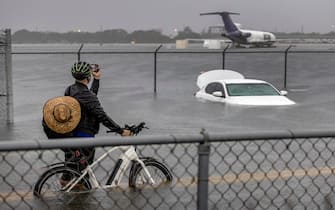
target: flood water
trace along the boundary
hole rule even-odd
[[[287,83],[288,97],[296,102],[295,106],[267,107],[235,106],[198,100],[193,95],[197,91],[196,80],[200,71],[222,68],[222,53],[201,53],[197,46],[191,49],[199,53],[162,53],[169,51],[170,45],[163,47],[157,58],[157,94],[154,93],[154,58],[153,53],[132,54],[82,54],[80,59],[93,63],[100,63],[102,74],[100,90],[98,95],[105,110],[115,121],[121,124],[145,121],[150,128],[142,133],[146,135],[161,134],[180,134],[199,133],[203,127],[209,132],[235,132],[297,129],[310,130],[332,130],[335,126],[335,113],[334,109],[335,99],[335,75],[334,52],[324,53],[288,53]],[[71,65],[77,60],[77,54],[19,54],[14,52],[38,52],[42,51],[55,52],[76,52],[81,45],[13,45],[13,83],[14,105],[14,122],[12,126],[0,125],[1,140],[23,140],[42,139],[46,138],[41,129],[42,109],[44,102],[51,97],[63,95],[65,88],[73,82],[70,72]],[[273,49],[231,49],[226,55],[225,68],[238,71],[246,77],[265,80],[275,85],[278,89],[282,89],[284,85],[284,50],[289,46],[283,45]],[[153,52],[157,45],[85,45],[82,52],[129,50],[149,50]],[[110,200],[99,201],[109,192],[101,191],[83,197],[94,207],[98,205],[102,208],[106,203],[110,206]],[[130,192],[126,195],[113,191],[112,198],[140,202],[147,198],[139,199],[138,194]],[[333,45],[300,45],[291,50],[334,50]],[[81,199],[75,201],[72,196],[65,202],[74,208],[81,208]],[[172,197],[176,195],[183,202],[185,192],[184,188],[176,188]],[[38,208],[44,206],[38,199],[28,199]],[[157,195],[164,195],[171,191],[163,188]],[[102,126],[99,136],[108,135]],[[173,169],[177,178],[183,176],[176,173],[185,171]],[[63,205],[63,201],[49,204],[52,206]],[[243,53],[248,51],[259,51],[256,53]],[[195,188],[191,186],[191,193],[195,192]],[[21,157],[13,154],[13,159]],[[154,198],[155,203],[161,198]],[[188,209],[195,209],[190,204]],[[154,194],[145,192],[150,196]],[[35,161],[34,168],[38,165]],[[224,150],[224,145],[220,149]],[[272,51],[267,53],[263,51]]]
[[[222,53],[164,53],[172,46],[164,45],[157,57],[157,93],[154,95],[154,53],[136,54],[82,54],[80,59],[93,63],[98,63],[102,68],[102,76],[100,90],[98,95],[105,110],[114,120],[120,124],[145,121],[150,128],[145,135],[178,133],[182,134],[197,133],[203,128],[210,132],[282,129],[331,129],[335,127],[335,92],[335,66],[334,59],[335,53],[289,53],[287,67],[287,81],[288,97],[296,102],[295,106],[279,107],[261,107],[233,106],[217,103],[201,101],[195,98],[193,94],[197,91],[196,80],[198,74],[202,71],[222,68]],[[1,125],[1,140],[45,139],[41,128],[42,108],[45,101],[52,97],[62,95],[66,87],[73,82],[70,72],[71,65],[77,60],[77,54],[17,54],[17,52],[49,52],[55,51],[76,52],[79,48],[80,44],[66,45],[13,45],[13,66],[14,126]],[[273,53],[264,53],[265,49],[229,49],[226,55],[225,67],[242,73],[245,77],[265,80],[275,85],[278,89],[282,89],[284,85],[284,51],[289,45],[282,45],[275,48],[268,49]],[[82,52],[102,51],[137,50],[154,51],[157,45],[92,45],[84,45]],[[309,50],[331,50],[335,49],[333,45],[322,44],[298,45],[290,51]],[[232,53],[236,50],[240,52],[247,51],[259,51],[259,53]],[[98,135],[107,135],[103,127]],[[199,45],[191,49],[197,51]]]

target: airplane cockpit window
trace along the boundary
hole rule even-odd
[[[271,36],[268,34],[264,34],[264,40],[271,40]]]

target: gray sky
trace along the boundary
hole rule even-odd
[[[211,25],[217,25],[222,23],[219,16],[198,16],[202,12],[227,11],[239,12],[240,16],[232,16],[234,22],[241,23],[243,28],[282,32],[297,32],[297,31],[326,33],[331,31],[335,31],[335,0],[163,0],[46,0],[0,0],[0,28],[11,28],[13,32],[20,29],[66,32],[79,29],[83,31],[95,32],[104,29],[111,29],[122,28],[130,32],[141,29],[145,30],[152,29],[161,29],[164,34],[172,34],[175,28],[181,30],[186,26],[190,26],[195,32],[199,32]]]

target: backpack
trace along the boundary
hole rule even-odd
[[[54,132],[54,131],[49,128],[43,118],[42,120],[42,124],[43,130],[47,137],[49,139],[66,138],[74,137],[74,132],[72,131],[68,133],[63,134]]]

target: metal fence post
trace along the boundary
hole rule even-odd
[[[79,63],[81,59],[80,57],[81,55],[81,51],[82,49],[84,44],[82,43],[77,53],[77,58]]]
[[[284,63],[285,61],[284,72],[284,90],[287,90],[287,60],[288,52],[291,47],[293,47],[293,45],[290,45],[285,51],[285,59]]]
[[[197,209],[200,210],[207,210],[208,208],[208,187],[209,167],[209,163],[210,145],[208,142],[209,138],[208,134],[203,130],[202,129],[201,133],[204,137],[204,142],[200,143],[198,146],[198,153],[199,157],[198,164],[198,179],[197,200]]]
[[[6,104],[7,110],[7,124],[11,124],[14,122],[13,117],[13,98],[12,79],[12,59],[11,40],[11,31],[10,29],[6,29],[5,32],[5,43],[5,64],[6,84],[6,94],[7,100]]]
[[[230,47],[229,43],[222,52],[222,69],[225,69],[225,56],[226,50]]]
[[[158,48],[155,49],[154,54],[154,93],[158,92],[157,91],[157,54],[159,50],[163,45],[161,43]]]

